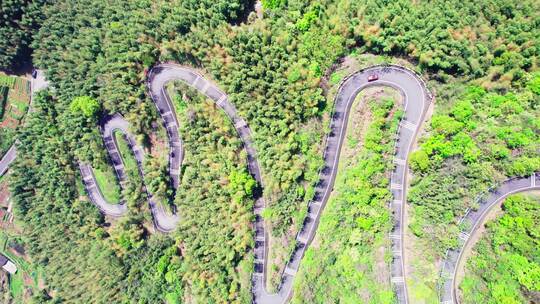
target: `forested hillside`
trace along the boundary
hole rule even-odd
[[[457,234],[457,224],[454,219],[463,214],[464,210],[474,204],[475,196],[489,187],[507,178],[517,176],[527,176],[538,170],[540,163],[538,152],[540,141],[540,110],[538,103],[540,96],[532,92],[525,81],[523,89],[501,94],[487,92],[483,89],[475,86],[467,87],[463,93],[458,95],[457,100],[431,118],[430,134],[422,139],[420,149],[411,155],[411,167],[417,175],[408,197],[413,206],[413,221],[410,226],[415,235],[438,240],[439,250],[443,252],[454,238],[448,234],[453,228]],[[533,75],[525,75],[529,80],[528,85],[538,80]]]
[[[419,290],[427,288],[431,290],[432,294],[420,292],[419,298],[431,298],[435,296],[438,273],[432,262],[441,259],[447,249],[458,246],[459,220],[468,208],[476,208],[477,196],[506,179],[519,176],[528,176],[540,169],[540,157],[539,153],[540,141],[540,110],[539,106],[540,97],[533,88],[538,81],[539,74],[525,74],[522,81],[517,82],[504,93],[489,92],[479,86],[467,86],[446,104],[440,105],[430,122],[428,134],[421,139],[420,149],[410,155],[410,164],[415,175],[408,197],[411,207],[409,229],[418,242],[413,259],[413,277]]]
[[[173,61],[196,68],[218,83],[251,127],[265,182],[264,195],[270,206],[263,212],[271,231],[269,288],[277,288],[277,276],[291,251],[322,162],[321,144],[334,100],[326,96],[328,72],[340,57],[353,53],[372,53],[411,60],[437,91],[435,113],[419,148],[410,161],[416,177],[409,198],[413,205],[411,229],[437,258],[452,244],[457,219],[478,193],[506,176],[525,175],[540,168],[538,153],[540,125],[538,58],[540,54],[540,2],[532,0],[433,1],[263,0],[263,18],[256,17],[251,1],[168,0],[114,1],[81,0],[63,1],[3,1],[0,37],[7,45],[0,52],[0,68],[12,68],[28,54],[31,40],[34,65],[44,70],[53,89],[40,95],[20,137],[20,154],[11,177],[15,208],[29,255],[46,270],[48,294],[54,299],[67,302],[222,303],[250,303],[249,275],[252,270],[251,191],[256,186],[246,172],[242,149],[227,119],[195,93],[180,85],[169,89],[176,94],[175,102],[187,151],[181,187],[174,199],[165,177],[164,132],[146,90],[146,72],[158,61]],[[377,114],[367,146],[354,158],[356,166],[342,180],[341,192],[329,206],[332,214],[322,221],[327,242],[321,245],[322,258],[309,251],[304,267],[311,270],[323,259],[325,272],[346,280],[342,283],[351,293],[367,286],[372,292],[362,294],[368,302],[392,302],[390,292],[375,291],[376,278],[357,279],[347,268],[367,264],[374,254],[365,243],[384,246],[389,222],[383,206],[389,198],[383,181],[389,168],[387,160],[370,157],[390,150],[388,138],[395,128],[394,106],[386,102]],[[86,198],[76,166],[78,160],[91,162],[96,168],[110,168],[97,125],[102,116],[118,112],[126,117],[138,139],[152,156],[147,165],[153,191],[187,217],[171,235],[153,234],[148,207],[140,190],[141,182],[134,175],[123,195],[131,209],[128,217],[110,222]],[[340,297],[327,291],[324,278],[306,275],[295,291],[319,303]],[[365,173],[378,179],[360,181],[374,195],[359,201],[364,192],[347,184],[348,179],[361,179]],[[347,212],[351,204],[377,220],[361,220]],[[345,248],[356,254],[354,261],[335,259]],[[350,221],[347,230],[333,222],[334,218]],[[80,99],[92,103],[90,108],[76,106]],[[330,245],[333,236],[339,239],[344,247]],[[436,234],[447,226],[450,233]]]
[[[39,29],[40,24],[43,18],[43,10],[45,5],[52,1],[46,0],[3,0],[0,9],[0,41],[3,45],[0,49],[0,70],[11,70],[19,67],[30,60],[31,50],[30,46],[33,36]]]
[[[167,266],[176,248],[172,240],[157,236],[145,242],[129,243],[135,237],[129,229],[129,223],[118,223],[118,229],[106,229],[102,216],[96,208],[86,200],[81,200],[78,193],[77,180],[77,172],[72,165],[73,153],[65,148],[66,140],[61,136],[63,125],[59,120],[59,115],[55,107],[56,100],[47,92],[41,92],[34,101],[33,110],[27,120],[27,125],[32,126],[24,129],[19,136],[19,152],[22,157],[18,158],[11,177],[11,190],[16,201],[15,216],[24,229],[24,242],[34,262],[45,266],[47,287],[46,293],[33,296],[38,303],[45,301],[53,294],[55,301],[78,301],[82,303],[95,302],[105,303],[129,301],[130,300],[148,302],[162,297],[169,292],[175,292],[182,287],[167,283],[164,276],[156,271],[158,262]],[[118,241],[127,238],[127,243]]]
[[[251,246],[252,238],[248,223],[251,217],[249,199],[241,195],[250,188],[243,184],[249,182],[242,168],[224,160],[238,157],[238,139],[225,132],[207,135],[207,131],[223,125],[223,117],[208,114],[208,110],[196,108],[194,120],[185,126],[184,139],[189,147],[207,151],[188,161],[185,182],[194,189],[185,189],[180,205],[194,203],[215,208],[201,213],[201,208],[191,204],[192,211],[184,208],[185,216],[199,221],[185,221],[187,227],[172,235],[150,235],[149,222],[150,213],[136,181],[126,195],[130,209],[129,216],[110,225],[88,200],[81,197],[84,193],[76,167],[77,160],[91,161],[97,168],[108,166],[97,125],[101,115],[120,111],[134,123],[136,132],[147,131],[140,141],[153,144],[151,122],[156,120],[155,111],[146,94],[144,70],[156,60],[157,47],[153,37],[146,37],[149,42],[141,44],[144,31],[153,32],[167,14],[170,21],[161,25],[175,28],[170,37],[179,34],[197,20],[219,24],[236,18],[242,11],[242,5],[226,4],[218,7],[212,6],[214,21],[201,17],[208,12],[209,4],[194,2],[175,7],[176,13],[172,15],[173,6],[162,3],[153,7],[147,3],[120,3],[113,5],[91,1],[54,3],[44,11],[47,18],[36,38],[35,63],[46,69],[48,79],[54,84],[54,97],[47,95],[35,100],[35,109],[22,134],[18,162],[13,171],[12,193],[17,204],[16,208],[30,255],[36,262],[45,266],[48,293],[55,300],[106,303],[116,302],[175,303],[188,299],[203,302],[216,302],[226,300],[232,302],[249,302],[249,265],[237,270],[232,263],[248,263],[245,246]],[[211,183],[220,193],[203,191],[210,183],[202,178],[232,180],[229,188]],[[211,225],[202,214],[210,216],[218,213],[222,226]],[[218,152],[211,142],[221,137],[222,146]],[[207,234],[198,235],[190,231],[205,231],[205,225],[210,225]],[[170,28],[158,33],[162,39],[168,37]],[[235,209],[230,203],[233,194],[238,205]],[[191,162],[200,163],[204,161],[207,166],[190,166]],[[216,163],[225,166],[225,170],[214,170]],[[204,200],[200,195],[201,191],[210,197]],[[243,231],[234,229],[235,225],[244,227]],[[202,136],[207,136],[206,144],[201,141]],[[221,218],[230,213],[231,219]],[[238,276],[237,271],[244,271],[244,275]],[[231,152],[222,155],[228,148]]]
[[[487,230],[480,240],[474,247],[473,256],[469,259],[465,276],[460,286],[462,293],[462,303],[536,303],[540,298],[540,250],[539,244],[540,206],[540,200],[538,196],[515,195],[506,199],[502,207],[504,213],[486,224]]]

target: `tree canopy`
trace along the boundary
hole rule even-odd
[[[342,56],[375,52],[383,62],[395,56],[412,61],[438,92],[434,114],[417,151],[409,158],[415,176],[408,199],[412,205],[410,228],[417,237],[428,241],[438,255],[456,244],[457,220],[478,194],[505,177],[527,175],[540,168],[538,149],[540,128],[538,56],[540,51],[538,0],[431,1],[263,0],[263,19],[252,11],[252,1],[197,0],[35,1],[10,0],[2,2],[0,25],[0,69],[13,69],[32,53],[33,64],[44,70],[53,88],[37,96],[34,111],[19,134],[20,154],[10,178],[16,214],[22,228],[21,236],[32,257],[48,274],[47,290],[57,302],[161,302],[249,303],[252,266],[252,194],[260,189],[247,173],[244,150],[230,122],[202,96],[179,83],[171,86],[186,151],[180,190],[173,192],[166,174],[168,154],[165,131],[146,89],[147,72],[156,62],[173,61],[196,68],[219,85],[250,126],[265,182],[263,194],[269,206],[264,213],[272,240],[269,255],[269,281],[274,289],[279,283],[277,278],[291,252],[322,165],[323,141],[334,100],[328,94],[328,75]],[[320,251],[310,250],[302,267],[317,268],[316,252],[321,252],[322,266],[328,273],[346,274],[343,282],[336,279],[310,294],[309,283],[294,288],[313,299],[348,300],[324,289],[339,281],[350,292],[367,286],[376,302],[392,301],[388,290],[376,292],[373,278],[357,281],[358,272],[348,272],[349,266],[362,264],[374,254],[365,244],[387,245],[383,242],[389,223],[385,177],[390,168],[380,152],[388,152],[395,114],[384,104],[385,115],[376,119],[355,166],[343,178],[343,193],[329,205],[331,211],[319,233],[337,238],[346,250],[338,256],[330,243],[322,243]],[[129,183],[120,194],[131,208],[126,219],[110,221],[86,200],[76,165],[78,160],[87,162],[110,177],[112,172],[97,125],[102,115],[120,113],[131,123],[132,131],[147,152],[145,184],[167,208],[176,208],[184,215],[179,228],[169,236],[153,234],[149,210],[141,190],[142,177],[132,169]],[[320,282],[307,273],[302,282]],[[338,231],[340,219],[349,224],[342,232]],[[353,206],[350,216],[341,212]]]

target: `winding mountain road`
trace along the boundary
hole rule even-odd
[[[404,68],[396,66],[376,66],[355,73],[346,78],[341,85],[335,101],[330,130],[325,143],[324,158],[325,164],[315,189],[315,198],[309,203],[307,216],[296,238],[296,247],[281,276],[281,284],[277,293],[273,294],[267,292],[265,285],[267,270],[267,234],[261,212],[267,205],[262,197],[257,197],[254,208],[255,218],[255,245],[254,249],[255,267],[252,279],[253,287],[253,299],[255,303],[285,303],[291,295],[293,281],[305,251],[314,237],[322,211],[332,191],[337,171],[341,147],[346,133],[347,122],[351,106],[359,92],[368,86],[381,85],[393,87],[404,96],[404,116],[398,132],[395,155],[395,168],[391,176],[391,189],[394,199],[391,205],[394,214],[395,224],[391,236],[393,257],[392,270],[392,281],[400,303],[407,303],[406,288],[402,255],[402,206],[405,200],[407,165],[407,158],[430,102],[431,96],[420,78],[412,72]],[[233,104],[229,102],[227,95],[205,78],[191,69],[173,64],[159,64],[151,70],[148,77],[148,89],[161,117],[163,125],[167,131],[170,150],[169,170],[172,186],[177,189],[180,178],[180,168],[183,158],[183,143],[179,133],[179,127],[174,108],[166,89],[166,84],[175,80],[180,80],[205,95],[227,114],[242,141],[246,150],[249,171],[260,185],[264,186],[252,140],[251,131],[245,121],[238,114]],[[137,161],[141,175],[143,173],[144,149],[138,145],[129,130],[129,124],[119,115],[114,115],[106,121],[102,127],[104,141],[121,186],[126,179],[125,170],[113,132],[117,130],[123,133],[128,141]],[[120,216],[128,212],[124,202],[107,202],[98,187],[90,165],[81,163],[80,168],[81,174],[90,198],[104,213],[113,216]],[[173,230],[180,219],[177,214],[167,214],[159,204],[153,200],[152,195],[148,193],[155,226],[159,231],[168,232]],[[368,82],[368,75],[377,74],[379,78],[376,82]]]
[[[260,172],[255,151],[252,146],[251,133],[245,121],[238,116],[234,105],[229,102],[226,95],[213,84],[192,69],[172,64],[160,64],[152,69],[148,76],[148,89],[154,103],[161,117],[163,126],[166,130],[170,149],[169,156],[169,173],[172,185],[175,190],[178,186],[180,181],[180,168],[183,158],[183,143],[179,133],[179,126],[173,104],[166,90],[167,83],[177,80],[182,81],[208,97],[228,115],[241,138],[248,155],[248,163],[250,172],[261,185],[262,183]],[[143,176],[144,149],[137,144],[134,137],[129,131],[129,124],[121,116],[116,114],[106,121],[102,128],[105,145],[121,186],[126,180],[124,164],[119,153],[119,149],[113,134],[115,130],[122,132],[127,140],[137,161],[140,174]],[[93,170],[89,164],[79,163],[80,171],[88,193],[93,203],[97,205],[101,211],[110,216],[121,216],[127,212],[127,208],[124,202],[107,202],[97,185]],[[147,191],[150,208],[152,212],[155,227],[162,232],[170,232],[174,230],[180,218],[178,214],[169,214],[159,202],[155,201],[151,193]],[[260,197],[257,201],[261,204]]]
[[[255,218],[255,267],[252,279],[253,283],[253,303],[286,303],[292,293],[292,283],[306,249],[314,237],[322,211],[333,189],[341,147],[345,136],[348,118],[351,106],[359,92],[368,86],[381,85],[395,88],[403,95],[405,114],[399,128],[396,145],[395,168],[391,176],[391,189],[394,199],[391,205],[394,214],[395,224],[391,236],[394,256],[392,266],[392,280],[400,303],[407,303],[402,256],[402,206],[405,200],[406,166],[407,157],[430,101],[431,97],[421,79],[412,72],[404,68],[396,66],[376,66],[352,74],[343,81],[336,97],[331,124],[331,130],[326,139],[324,154],[325,165],[321,172],[313,201],[309,203],[307,216],[300,231],[296,237],[296,249],[284,269],[279,290],[276,294],[269,294],[265,288],[267,256],[267,234],[261,214],[266,205],[262,197],[257,197],[254,208]],[[168,82],[176,80],[182,81],[213,100],[229,117],[241,139],[246,150],[249,171],[260,185],[264,186],[252,140],[251,131],[245,121],[239,117],[233,104],[228,101],[228,97],[212,83],[191,69],[173,64],[161,64],[154,67],[148,75],[148,90],[166,128],[170,147],[169,170],[172,186],[177,189],[180,178],[180,168],[183,157],[183,146],[173,105],[165,89]],[[124,134],[135,156],[141,174],[143,174],[144,149],[138,145],[133,136],[129,131],[129,123],[117,114],[108,118],[101,128],[105,145],[121,186],[126,179],[124,165],[119,153],[119,149],[113,134],[115,130]],[[97,185],[92,168],[89,164],[79,163],[80,169],[83,180],[91,201],[105,214],[116,217],[124,215],[128,210],[124,202],[107,202]],[[153,200],[152,195],[148,193],[155,226],[159,231],[168,232],[173,231],[180,219],[177,214],[168,214],[161,205]],[[375,82],[368,82],[368,75],[377,74],[380,79]]]
[[[404,99],[404,116],[399,127],[394,158],[395,168],[391,176],[390,186],[394,199],[390,205],[394,218],[394,226],[391,234],[393,259],[391,269],[391,281],[394,287],[399,303],[407,303],[407,292],[404,277],[404,267],[402,258],[403,248],[401,243],[403,232],[402,222],[403,218],[402,206],[405,202],[407,165],[407,158],[431,100],[431,96],[422,80],[410,70],[397,66],[375,66],[357,72],[344,79],[336,96],[329,134],[326,139],[324,154],[325,167],[321,170],[319,181],[315,189],[315,196],[308,206],[308,213],[301,230],[296,237],[296,248],[282,275],[281,285],[277,294],[270,294],[265,290],[266,264],[265,255],[266,251],[264,239],[257,239],[255,255],[256,263],[253,284],[254,302],[268,304],[283,303],[287,302],[291,295],[293,281],[305,252],[315,235],[322,211],[332,192],[337,172],[341,147],[346,134],[346,128],[351,107],[358,93],[369,86],[388,86],[397,89],[402,95]],[[368,76],[378,74],[378,80],[374,82],[368,82]],[[257,237],[263,237],[262,230],[256,226]]]
[[[386,65],[367,68],[354,73],[343,80],[336,96],[329,133],[325,141],[324,166],[320,173],[319,181],[316,186],[314,199],[308,204],[308,213],[296,238],[296,247],[282,274],[278,293],[272,294],[266,290],[268,239],[261,213],[267,205],[262,197],[256,197],[254,208],[255,218],[255,241],[254,254],[255,262],[252,282],[253,303],[280,304],[288,301],[292,293],[292,285],[304,254],[315,235],[321,214],[332,192],[337,172],[341,148],[345,135],[351,106],[359,92],[370,86],[389,86],[399,91],[404,101],[404,114],[397,133],[394,160],[394,169],[391,174],[389,186],[393,196],[389,206],[393,213],[394,225],[389,237],[392,243],[391,281],[399,303],[408,303],[403,257],[403,206],[406,201],[407,165],[408,157],[432,97],[423,81],[413,72],[400,66]],[[247,124],[238,114],[234,106],[217,86],[190,68],[172,64],[159,64],[150,71],[147,80],[148,90],[157,109],[167,133],[170,150],[169,159],[169,172],[172,186],[176,189],[180,182],[180,170],[184,155],[183,143],[179,133],[179,126],[171,100],[166,90],[166,84],[171,81],[182,81],[205,95],[227,114],[242,141],[247,153],[248,169],[257,182],[264,188],[262,177],[252,139],[252,133]],[[101,127],[104,143],[121,186],[126,179],[124,166],[113,131],[120,131],[128,142],[137,162],[140,173],[143,177],[144,150],[129,131],[129,124],[122,116],[115,114],[107,119]],[[478,211],[469,211],[464,219],[472,223],[471,229],[463,234],[465,243],[469,234],[475,230],[478,223],[488,210],[503,198],[512,193],[538,188],[540,181],[538,175],[527,179],[517,179],[509,180],[491,194]],[[115,217],[123,216],[128,210],[124,202],[107,202],[97,185],[92,168],[89,164],[79,163],[81,174],[90,199],[103,213]],[[147,192],[155,226],[160,232],[172,232],[180,219],[179,214],[168,212]],[[454,275],[445,284],[441,298],[444,303],[455,302],[455,274],[461,255],[463,246],[449,253],[444,272]],[[17,154],[13,146],[0,161],[0,175],[4,174]],[[379,76],[377,81],[369,82],[367,77],[375,74]]]

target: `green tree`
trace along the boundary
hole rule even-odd
[[[77,113],[81,113],[85,116],[89,118],[95,118],[99,112],[100,108],[100,103],[95,99],[89,96],[80,96],[73,99],[70,105],[70,110]]]

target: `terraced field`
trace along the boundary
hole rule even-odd
[[[13,144],[14,138],[14,131],[21,123],[28,109],[30,102],[30,82],[26,79],[21,77],[11,76],[1,73],[0,74],[0,155],[4,155],[9,148]]]

